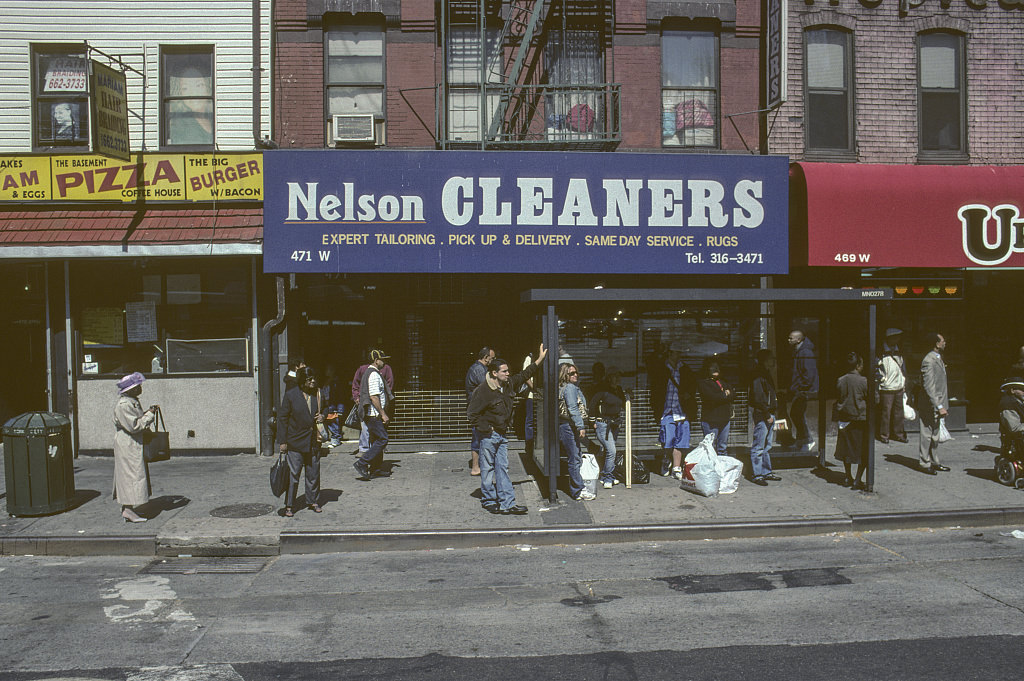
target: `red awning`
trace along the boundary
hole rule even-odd
[[[106,209],[56,210],[52,208],[0,212],[0,256],[5,247],[52,247],[117,245],[144,246],[160,245],[165,246],[207,244],[258,243],[262,241],[262,206],[225,208],[205,207],[147,209],[142,211],[124,208]]]
[[[1020,218],[1024,201],[1024,166],[933,166],[803,163],[791,164],[791,195],[795,198],[806,196],[808,264],[814,266],[902,267],[1024,267],[1024,219]],[[804,212],[796,205],[793,218]]]

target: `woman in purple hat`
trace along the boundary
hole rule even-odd
[[[114,443],[114,497],[121,503],[124,522],[145,522],[146,518],[139,516],[134,507],[149,501],[149,485],[148,470],[143,457],[143,434],[154,422],[158,408],[155,404],[144,411],[138,398],[142,392],[141,384],[146,379],[142,373],[134,372],[118,381],[117,386],[120,396],[114,411],[114,421],[116,428]]]

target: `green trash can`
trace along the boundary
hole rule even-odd
[[[75,496],[73,458],[70,420],[64,415],[47,412],[28,412],[15,417],[6,422],[2,428],[6,485],[7,510],[9,514],[17,516],[45,515],[68,510]]]

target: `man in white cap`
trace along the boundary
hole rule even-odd
[[[362,378],[359,403],[369,435],[369,449],[354,462],[353,466],[358,474],[358,479],[366,481],[374,477],[386,477],[390,474],[382,469],[384,451],[389,439],[386,427],[390,419],[387,409],[388,404],[393,400],[393,396],[380,372],[389,356],[379,349],[373,349],[370,354],[370,363]]]
[[[904,399],[906,380],[905,363],[899,345],[902,333],[899,328],[888,328],[885,333],[882,355],[878,362],[878,384],[880,407],[880,417],[878,439],[883,443],[888,443],[890,439],[904,443],[908,441],[904,426]]]

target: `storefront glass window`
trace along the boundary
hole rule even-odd
[[[251,370],[251,306],[250,269],[247,262],[203,261],[158,262],[147,260],[128,263],[95,262],[74,264],[71,274],[72,305],[76,335],[78,375],[120,376],[133,371],[141,371],[147,375],[246,372]]]

